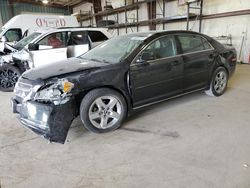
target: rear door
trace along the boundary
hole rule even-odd
[[[135,59],[135,61],[130,67],[130,78],[134,107],[140,106],[145,104],[166,98],[182,92],[183,66],[183,62],[181,57],[176,55],[177,53],[175,38],[172,36],[163,36],[153,41],[144,49],[143,49]],[[138,61],[144,52],[152,54],[152,60],[142,62],[138,62]]]
[[[67,57],[76,57],[81,55],[85,53],[89,50],[90,50],[90,42],[87,31],[72,31],[70,35],[69,41],[68,42],[67,53]]]
[[[181,34],[177,36],[178,42],[179,47],[180,45],[180,52],[182,56],[184,63],[184,80],[183,82],[184,92],[187,92],[192,90],[199,89],[205,87],[208,81],[209,75],[209,71],[214,61],[215,56],[214,54],[215,52],[213,48],[208,42],[206,39],[199,35],[189,34]]]
[[[46,36],[36,43],[39,45],[39,50],[30,51],[31,58],[34,64],[34,67],[37,67],[46,65],[51,63],[54,62],[67,59],[67,45],[66,47],[68,37],[68,33],[66,32],[56,32],[58,33],[53,33]]]

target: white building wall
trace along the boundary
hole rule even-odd
[[[80,5],[73,8],[73,13],[80,13],[80,11],[86,11],[87,12],[91,10],[91,7],[93,7],[93,4],[91,3],[84,3]]]
[[[92,10],[93,11],[94,11],[93,9],[93,5],[94,4],[90,3],[86,2],[88,3],[84,3],[80,5],[73,8],[73,13],[78,13],[78,14],[82,13],[86,13]],[[87,26],[91,25],[91,21],[89,20],[81,22],[82,26]],[[93,18],[93,22],[95,25],[95,18]]]
[[[204,0],[204,14],[213,14],[226,12],[242,10],[250,9],[250,1],[248,0]]]
[[[213,37],[224,36],[232,35],[232,40],[233,46],[237,49],[238,55],[238,60],[247,63],[249,62],[250,50],[250,15],[243,15],[241,16],[237,16],[220,18],[203,20],[202,29],[202,33],[206,34]],[[242,0],[226,0],[226,4],[224,0],[205,0],[204,3],[203,14],[206,15],[236,11],[250,9],[250,1]],[[170,30],[181,29],[186,30],[186,22],[178,22],[176,23],[170,23],[165,25],[165,29]],[[166,3],[170,10],[177,10],[178,6],[175,1],[170,3]],[[198,22],[194,24],[194,22],[190,22],[190,28],[195,31],[198,31]],[[183,13],[187,9],[184,7],[179,7],[179,13]],[[243,45],[241,56],[239,56],[240,54],[241,45]],[[172,12],[169,10],[168,16],[171,16]],[[185,8],[185,10],[181,9]],[[242,40],[244,36],[244,40]]]
[[[238,50],[238,56],[240,51],[243,35],[245,39],[243,43],[243,47],[242,56],[237,58],[244,62],[248,62],[250,53],[250,15],[245,15],[241,16],[237,16],[203,20],[202,28],[202,32],[213,37],[222,36],[220,35],[228,36],[230,33],[232,36],[232,42],[234,46]],[[203,14],[206,15],[229,12],[234,11],[245,10],[250,9],[250,0],[204,0]],[[164,16],[168,17],[180,15],[185,15],[187,12],[187,6],[178,6],[178,1],[166,2],[165,7],[166,11]],[[186,21],[182,22],[169,23],[165,24],[165,30],[180,30],[178,29],[186,30]],[[139,5],[138,16],[138,21],[147,20],[148,18],[147,3]],[[108,19],[117,21],[119,23],[125,23],[125,13],[119,13],[119,20],[117,20],[116,14],[108,16]],[[157,10],[157,18],[162,18],[163,1],[159,0],[156,5]],[[131,11],[127,11],[128,18],[128,22],[136,21],[136,10]],[[74,12],[81,10],[90,10],[91,3],[86,3],[78,7],[74,8]],[[114,8],[125,5],[125,0],[110,0]],[[195,31],[199,31],[198,30],[199,21],[195,22],[190,22],[190,28]],[[147,31],[149,30],[149,26],[139,26],[139,32]],[[128,26],[127,31],[128,33],[137,31],[136,27],[129,28]],[[122,27],[119,31],[119,35],[126,34],[126,29]],[[109,31],[115,35],[118,35],[117,29],[113,29]],[[158,24],[156,27],[157,30],[162,30],[163,28],[162,24]],[[83,25],[89,25],[90,21],[86,22],[83,22]],[[105,4],[105,0],[102,0],[102,8]],[[192,10],[193,13],[197,12],[197,10]]]

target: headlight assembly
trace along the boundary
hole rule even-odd
[[[74,88],[74,84],[70,82],[66,79],[62,79],[60,80],[59,80],[55,83],[51,85],[44,88],[37,92],[34,98],[35,100],[48,101],[53,102],[55,105],[62,104],[66,103],[71,95],[70,91]]]

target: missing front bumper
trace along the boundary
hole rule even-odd
[[[66,139],[68,131],[72,122],[76,115],[75,105],[73,101],[68,101],[67,103],[59,105],[49,104],[45,104],[37,102],[31,101],[20,103],[16,100],[12,98],[12,105],[13,113],[17,113],[20,121],[24,126],[29,128],[36,133],[51,141],[60,143],[64,143]]]

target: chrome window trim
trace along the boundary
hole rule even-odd
[[[203,52],[209,51],[213,51],[215,49],[208,49],[204,50],[201,50],[193,52],[186,53],[182,54],[178,54],[181,56],[193,54]]]
[[[154,60],[147,61],[147,63],[151,63],[155,61],[167,59],[175,57],[179,57],[184,55],[188,55],[202,52],[212,51],[216,49],[211,45],[211,44],[204,36],[192,34],[186,33],[182,33],[185,35],[187,35],[198,36],[202,38],[209,44],[211,48],[209,49],[201,50],[192,52],[177,54],[176,55],[163,58],[161,58]],[[144,50],[151,44],[155,41],[163,37],[170,36],[174,36],[172,37],[177,36],[178,38],[178,35],[183,35],[181,34],[166,34],[168,35],[161,36],[153,40],[148,44],[141,50],[140,51],[135,57],[134,59],[133,57],[132,63],[129,65],[132,67],[136,65],[140,64],[135,61],[139,54]],[[176,52],[177,50],[176,40],[175,42]]]

